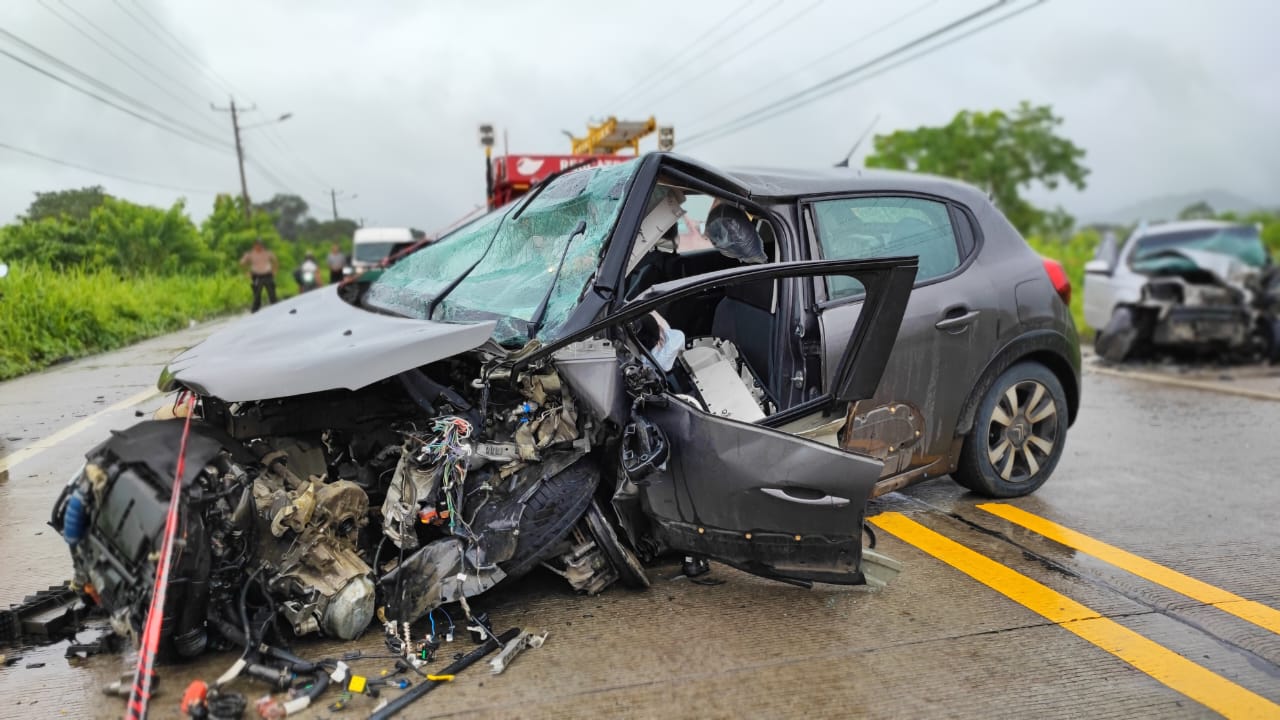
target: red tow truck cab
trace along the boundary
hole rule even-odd
[[[635,155],[542,155],[512,154],[494,157],[489,160],[488,173],[488,190],[487,195],[489,208],[493,209],[504,205],[528,191],[533,185],[553,173],[572,166],[593,167],[616,164],[634,159]]]

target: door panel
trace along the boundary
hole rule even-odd
[[[875,454],[885,461],[885,476],[930,464],[950,454],[958,415],[995,348],[998,330],[997,294],[976,266],[954,277],[913,289],[895,343],[874,396],[855,404],[842,445],[851,450],[879,449]],[[827,367],[844,348],[850,330],[862,311],[862,301],[826,308],[820,316]],[[896,422],[884,422],[884,409],[895,409],[891,416]],[[831,371],[824,369],[825,381],[831,382]],[[904,414],[894,408],[906,405]]]
[[[644,479],[641,489],[642,510],[653,520],[658,538],[672,550],[710,556],[747,571],[767,576],[848,584],[860,583],[861,537],[866,501],[881,471],[881,462],[773,429],[707,414],[668,394],[659,402],[648,402],[641,412],[665,433],[671,453],[667,466]]]
[[[867,498],[881,471],[881,462],[757,424],[744,423],[706,413],[669,394],[669,376],[659,371],[627,326],[633,319],[673,303],[759,282],[840,275],[856,279],[866,290],[863,316],[844,332],[845,349],[832,364],[832,382],[825,396],[813,399],[813,408],[836,408],[868,396],[874,390],[889,357],[918,266],[914,257],[777,263],[736,268],[652,286],[607,317],[533,351],[513,364],[513,371],[552,358],[560,349],[585,338],[608,334],[627,351],[619,354],[633,416],[619,449],[621,465],[640,496],[641,509],[651,518],[654,536],[666,548],[705,555],[751,572],[780,579],[856,584],[864,581],[860,571],[862,522]],[[628,436],[641,445],[629,448]]]
[[[815,250],[825,257],[875,257],[883,254],[918,255],[919,271],[888,361],[875,392],[850,409],[849,421],[841,436],[842,447],[852,451],[871,452],[885,461],[885,476],[931,464],[951,454],[957,418],[986,363],[994,351],[1000,322],[996,290],[972,255],[976,250],[969,216],[943,199],[915,196],[862,195],[821,200],[810,205]],[[860,316],[867,302],[858,283],[828,283],[817,286],[818,297],[845,303],[829,305],[818,313],[823,347],[823,388],[834,384],[833,363],[846,344],[850,329]]]

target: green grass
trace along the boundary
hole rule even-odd
[[[250,282],[239,274],[157,276],[123,279],[109,271],[57,271],[40,265],[24,264],[11,265],[8,277],[0,278],[0,381],[51,365],[62,360],[115,349],[140,340],[186,327],[189,322],[245,309],[251,302]]]

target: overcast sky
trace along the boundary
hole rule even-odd
[[[611,114],[674,125],[678,150],[723,165],[823,166],[836,162],[877,114],[879,132],[945,122],[960,109],[1013,108],[1021,99],[1050,104],[1065,120],[1060,131],[1087,150],[1088,190],[1034,193],[1038,202],[1063,205],[1084,218],[1151,196],[1223,189],[1268,205],[1280,205],[1280,103],[1275,29],[1280,26],[1280,1],[1053,0],[954,44],[799,109],[719,139],[683,146],[680,141],[877,56],[990,4],[994,0],[753,0],[610,2],[417,1],[356,3],[343,0],[4,0],[0,10],[0,49],[66,76],[14,36],[225,145],[218,150],[158,129],[0,55],[0,142],[122,177],[187,189],[156,188],[56,165],[0,148],[0,223],[25,210],[35,191],[97,184],[135,202],[166,205],[183,196],[196,219],[208,214],[213,192],[238,189],[229,118],[208,103],[257,105],[243,120],[250,124],[293,113],[284,124],[245,130],[250,194],[256,201],[285,190],[304,196],[317,216],[328,217],[330,187],[359,197],[339,200],[340,213],[373,224],[440,228],[483,201],[484,171],[475,127],[484,121],[506,130],[512,152],[567,153],[566,129],[581,133],[588,120]],[[984,21],[1034,1],[1012,0]],[[92,38],[143,72],[132,70],[88,38]],[[182,44],[148,24],[150,15]]]

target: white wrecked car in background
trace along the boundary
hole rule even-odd
[[[1096,257],[1085,265],[1084,308],[1086,323],[1099,330],[1095,345],[1098,355],[1114,363],[1163,351],[1238,360],[1280,360],[1280,275],[1261,239],[1258,226],[1197,219],[1140,227],[1120,246],[1111,235],[1100,244]]]

